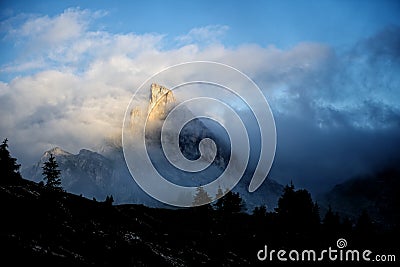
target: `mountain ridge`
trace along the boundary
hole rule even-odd
[[[152,207],[166,207],[163,203],[157,201],[149,196],[135,183],[128,170],[125,163],[120,160],[123,159],[122,151],[116,149],[111,153],[110,151],[107,156],[82,148],[78,154],[73,154],[59,148],[64,153],[54,155],[61,171],[61,177],[62,185],[67,191],[78,195],[82,195],[89,198],[103,199],[112,194],[117,204],[143,204]],[[256,206],[264,204],[271,210],[276,206],[279,197],[283,189],[283,185],[268,177],[258,191],[251,193],[247,192],[246,184],[240,182],[232,191],[237,192],[243,197],[247,204],[249,213]],[[32,181],[39,182],[43,179],[41,166],[47,160],[54,148],[45,152],[36,164],[28,168],[22,170],[22,175]]]
[[[173,125],[164,131],[167,138],[175,139],[175,135],[179,134],[179,144],[175,144],[186,158],[190,160],[202,160],[209,164],[207,168],[194,176],[190,172],[185,172],[172,166],[163,152],[161,141],[161,126],[170,110],[178,105],[173,92],[164,86],[152,83],[149,89],[149,96],[147,106],[138,106],[133,108],[130,113],[131,128],[133,135],[141,125],[137,124],[147,118],[150,125],[145,134],[147,150],[153,165],[163,177],[173,183],[183,186],[197,186],[209,183],[218,177],[226,168],[230,159],[235,156],[231,154],[230,146],[227,142],[230,136],[219,126],[195,117],[191,112],[189,108],[185,106],[178,111],[176,120],[172,121]],[[61,170],[61,176],[62,186],[70,192],[98,199],[103,199],[112,194],[117,203],[139,203],[154,207],[164,207],[165,205],[147,195],[137,184],[133,179],[125,161],[121,142],[117,140],[106,140],[99,148],[100,153],[85,149],[81,149],[78,154],[72,154],[59,147],[55,147],[45,152],[36,165],[22,171],[28,179],[39,182],[42,178],[41,167],[48,158],[50,154],[54,154]],[[256,206],[263,204],[267,206],[269,210],[273,210],[284,187],[272,179],[266,179],[260,189],[253,193],[248,192],[248,179],[246,175],[236,186],[232,191],[240,193],[246,202],[250,211]],[[200,153],[200,142],[207,138],[213,140],[216,147],[216,154],[211,154],[214,148],[211,142],[206,143],[204,153]],[[181,126],[176,124],[194,117],[194,118],[185,124],[179,133],[175,131]]]
[[[320,203],[326,206],[330,205],[333,210],[346,217],[355,218],[364,210],[371,216],[373,220],[389,227],[399,222],[400,218],[397,211],[400,209],[400,170],[391,168],[368,175],[354,177],[342,183],[336,185],[329,191],[320,198]]]

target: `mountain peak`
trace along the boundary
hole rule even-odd
[[[150,100],[149,107],[148,111],[150,114],[149,118],[150,120],[154,118],[163,119],[167,114],[169,109],[175,102],[175,98],[172,91],[169,89],[163,86],[153,83],[151,84],[150,93]]]
[[[61,156],[68,155],[72,155],[72,154],[64,150],[59,147],[55,147],[49,150],[44,153],[44,156],[50,156],[48,155],[53,154],[55,156]]]
[[[79,154],[98,154],[95,152],[91,151],[87,149],[81,149],[79,152]]]

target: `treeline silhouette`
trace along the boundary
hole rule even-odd
[[[108,196],[102,203],[23,179],[19,173],[20,166],[8,151],[7,140],[4,140],[0,148],[0,205],[1,211],[0,230],[2,259],[12,260],[14,264],[23,263],[45,263],[69,266],[73,265],[154,266],[192,266],[206,264],[230,266],[258,264],[256,253],[266,245],[273,249],[326,249],[330,247],[336,248],[336,241],[340,238],[345,238],[352,249],[368,249],[378,253],[398,253],[398,240],[399,228],[398,224],[390,228],[382,227],[371,219],[366,211],[361,211],[357,219],[342,217],[329,206],[322,216],[318,203],[314,202],[309,192],[305,189],[296,189],[293,183],[286,185],[274,211],[268,212],[266,207],[262,205],[246,212],[246,204],[238,193],[229,192],[213,203],[197,207],[177,209],[164,209],[150,208],[140,205],[113,205],[113,196]]]
[[[320,207],[317,202],[313,202],[311,195],[306,189],[298,189],[292,184],[286,185],[276,207],[273,212],[267,212],[266,206],[262,205],[254,208],[250,215],[244,213],[245,203],[238,193],[229,192],[215,203],[191,209],[200,219],[196,222],[200,227],[202,224],[220,226],[219,230],[223,232],[232,224],[244,222],[249,227],[245,232],[254,236],[254,240],[263,243],[268,242],[278,247],[306,248],[332,246],[340,238],[346,238],[356,247],[390,247],[397,242],[391,235],[398,232],[398,226],[388,229],[373,221],[365,210],[361,210],[357,218],[351,219],[345,216],[342,217],[329,206],[325,214],[320,215]],[[233,229],[241,228],[238,224]]]

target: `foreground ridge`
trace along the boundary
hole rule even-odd
[[[229,212],[222,210],[215,210],[208,206],[174,210],[170,209],[150,208],[140,205],[121,205],[113,206],[109,198],[104,201],[92,200],[69,193],[50,189],[31,181],[22,179],[12,184],[0,184],[0,206],[3,218],[0,224],[0,244],[2,248],[2,261],[16,264],[53,264],[59,266],[84,265],[117,266],[193,266],[207,264],[228,266],[247,265],[260,263],[257,258],[257,252],[266,245],[270,248],[279,248],[283,246],[292,249],[319,249],[334,245],[343,234],[339,232],[328,232],[319,226],[305,229],[283,228],[282,223],[293,223],[293,221],[280,221],[285,218],[278,213],[266,213],[260,209],[252,215],[239,212]],[[374,235],[374,230],[360,236],[356,232],[347,232],[346,239],[355,247],[365,247],[393,254],[397,253],[396,247],[395,232],[380,232],[380,235]],[[306,190],[298,190],[298,196],[307,196]],[[286,186],[286,191],[290,191],[294,188]]]

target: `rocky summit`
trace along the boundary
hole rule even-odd
[[[150,96],[150,100],[148,110],[149,116],[149,120],[156,119],[165,119],[166,116],[171,107],[175,104],[176,101],[172,91],[165,87],[154,83],[151,86],[150,91],[151,95]]]

